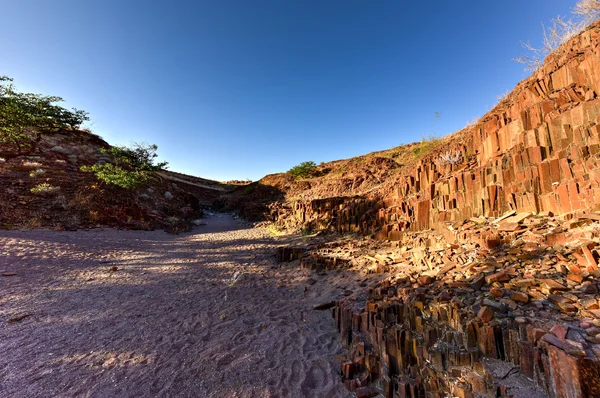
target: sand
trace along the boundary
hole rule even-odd
[[[243,228],[231,216],[215,214],[189,234],[174,236],[161,231],[126,231],[109,229],[69,232],[41,231],[0,231],[0,272],[10,276],[0,276],[0,397],[351,397],[339,379],[336,359],[343,351],[329,311],[313,311],[313,306],[337,297],[341,291],[322,281],[310,287],[307,295],[304,291],[308,277],[319,278],[297,267],[275,264],[274,253],[277,242],[263,230]]]

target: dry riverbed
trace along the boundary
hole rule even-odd
[[[325,281],[317,281],[305,295],[306,280],[312,276],[306,271],[275,264],[274,254],[277,244],[265,231],[241,228],[229,215],[212,215],[206,224],[185,235],[173,236],[160,231],[123,231],[110,229],[72,232],[38,231],[0,231],[0,313],[0,397],[7,397],[327,397],[350,397],[337,375],[339,366],[333,359],[343,352],[329,311],[313,311],[313,306],[337,297],[338,292]]]

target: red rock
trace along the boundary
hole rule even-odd
[[[499,229],[500,231],[513,232],[521,228],[520,224],[516,222],[504,222],[499,225]]]
[[[563,325],[561,324],[557,324],[551,328],[551,332],[557,337],[564,340],[566,337],[569,329],[568,326]]]
[[[356,396],[358,398],[368,398],[376,396],[378,394],[377,390],[367,386],[363,387],[360,387],[355,390]]]
[[[488,322],[492,320],[494,316],[494,312],[488,307],[483,305],[477,315],[478,318],[487,323]]]
[[[600,214],[596,213],[587,213],[579,216],[580,219],[585,219],[589,220],[600,221]]]
[[[571,264],[567,266],[567,267],[571,273],[572,273],[580,275],[584,272],[581,269],[581,268],[574,264]]]
[[[566,275],[568,272],[567,268],[562,264],[559,263],[555,265],[555,267],[556,271],[564,275]]]
[[[598,269],[597,262],[589,248],[586,246],[582,246],[582,250],[586,260],[587,260],[588,270],[591,272]]]
[[[600,389],[600,368],[597,361],[591,361],[588,359],[577,358],[569,355],[559,347],[549,346],[548,351],[549,366],[553,369],[560,369],[561,371],[554,372],[552,378],[550,378],[551,388],[557,397],[590,397],[597,396]]]
[[[484,247],[489,250],[492,250],[497,248],[503,245],[504,243],[504,241],[500,239],[496,239],[490,238],[489,239],[485,239],[484,243]]]
[[[411,278],[392,286],[373,286],[364,312],[356,314],[358,302],[332,308],[344,345],[352,346],[361,339],[370,347],[361,365],[354,357],[353,389],[363,387],[362,380],[378,383],[386,396],[449,395],[520,395],[507,387],[511,380],[497,380],[489,375],[473,378],[482,366],[481,356],[492,358],[529,378],[546,396],[585,397],[600,396],[600,360],[593,359],[597,329],[570,343],[568,326],[558,325],[549,334],[547,328],[562,319],[572,325],[600,327],[600,307],[598,301],[597,249],[592,246],[578,246],[597,238],[597,228],[588,228],[600,215],[584,216],[600,209],[600,103],[597,99],[583,105],[579,102],[587,92],[600,92],[597,50],[600,46],[600,22],[568,45],[569,49],[559,60],[555,56],[535,76],[521,83],[509,102],[486,115],[484,121],[441,144],[440,151],[460,149],[466,161],[459,167],[435,164],[437,153],[419,160],[394,181],[393,193],[371,205],[361,198],[321,199],[294,204],[298,219],[313,221],[334,221],[331,227],[340,233],[358,233],[383,239],[391,237],[391,231],[400,231],[396,247],[409,246],[424,252],[417,260],[412,249],[392,258],[407,265],[405,273]],[[452,327],[454,341],[465,342],[468,353],[435,351],[436,343],[445,341],[439,326]],[[494,296],[514,310],[510,311],[497,302],[478,304]],[[403,375],[393,382],[399,391],[389,392],[390,375]],[[441,282],[423,278],[425,269]],[[535,217],[519,219],[521,213],[536,213]],[[463,376],[471,384],[462,390]],[[473,308],[478,308],[477,319],[472,319]],[[523,234],[514,233],[517,228],[526,230]],[[379,243],[370,239],[368,245]]]
[[[585,257],[584,255],[577,253],[573,253],[573,255],[576,259],[579,265],[582,269],[587,269],[588,265],[589,265],[588,261]]]
[[[568,290],[568,288],[552,279],[543,279],[541,280],[540,281],[540,285],[543,291],[547,294],[549,294],[555,291],[561,291]]]
[[[558,347],[564,350],[566,344],[564,340],[565,339],[561,339],[552,334],[548,333],[547,333],[542,336],[541,340],[550,344],[556,347]]]
[[[581,302],[581,303],[584,308],[588,310],[599,309],[600,307],[596,298],[585,298],[579,301]]]
[[[511,299],[517,302],[525,303],[529,302],[529,297],[527,294],[520,292],[513,292],[511,295]]]
[[[600,318],[600,309],[590,309],[592,310],[587,310],[590,314],[596,318]]]
[[[490,275],[486,277],[485,278],[487,284],[491,284],[495,282],[504,282],[509,280],[510,279],[506,272],[505,271],[501,271],[494,274]]]

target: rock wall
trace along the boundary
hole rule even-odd
[[[460,247],[456,244],[474,244],[488,260],[476,260],[466,273],[445,275],[463,261],[460,254],[435,271],[427,261],[422,275],[417,269],[424,259],[407,261],[405,274],[371,289],[367,301],[341,299],[333,310],[336,326],[349,353],[340,370],[348,388],[356,392],[359,398],[381,394],[386,397],[494,396],[499,397],[600,397],[600,334],[594,335],[600,324],[597,257],[598,238],[591,235],[568,242],[564,231],[577,227],[582,220],[599,220],[600,197],[600,22],[594,24],[546,59],[542,68],[521,83],[480,121],[443,140],[442,144],[381,189],[364,196],[327,198],[292,203],[292,210],[275,215],[315,229],[328,229],[341,233],[352,232],[413,247],[410,238],[420,231],[435,230],[449,247]],[[466,231],[483,220],[502,218],[508,212],[518,219],[475,234]],[[328,258],[322,264],[313,255],[301,263],[316,269],[336,267],[338,263]],[[542,231],[547,215],[567,224]],[[543,219],[531,223],[526,235],[521,221],[532,213]],[[443,154],[460,153],[455,162],[445,162]],[[509,243],[529,236],[520,249]],[[295,259],[297,253],[288,253],[280,259]],[[385,263],[380,268],[392,272]]]
[[[358,274],[364,271],[388,275],[371,284],[361,275],[366,291],[354,291],[334,303],[325,303],[316,310],[335,304],[333,315],[342,341],[349,354],[341,361],[340,371],[346,386],[358,396],[413,397],[596,397],[600,395],[600,305],[598,260],[600,256],[600,214],[592,213],[567,221],[551,216],[534,216],[530,213],[511,214],[505,217],[464,222],[451,233],[452,237],[431,231],[407,232],[400,242],[383,242],[365,237],[278,250],[278,260],[286,262],[301,259],[301,267],[318,271],[351,268]]]
[[[398,240],[404,231],[438,228],[441,222],[462,220],[476,216],[497,217],[510,210],[539,213],[546,211],[566,215],[600,208],[600,164],[598,155],[600,150],[600,23],[597,23],[570,41],[556,54],[549,57],[541,69],[517,85],[514,91],[478,122],[445,139],[443,144],[427,155],[393,182],[392,194],[382,195],[375,192],[368,197],[330,198],[294,203],[292,215],[295,220],[306,223],[313,223],[316,228],[330,227],[338,232],[377,233],[378,238]],[[462,159],[456,164],[443,164],[441,154],[459,151]]]
[[[334,309],[335,321],[345,346],[350,350],[350,359],[341,364],[341,370],[348,388],[359,393],[370,380],[378,380],[379,389],[385,397],[422,397],[444,396],[465,397],[484,396],[507,397],[600,397],[600,374],[597,359],[567,353],[569,344],[523,319],[505,319],[493,321],[470,320],[465,311],[455,308],[449,303],[428,303],[424,301],[390,302],[375,299],[368,302],[366,311],[354,312],[352,308],[341,303]],[[377,293],[386,297],[391,289],[396,293],[396,287],[381,287]]]
[[[137,229],[165,228],[170,232],[180,232],[191,229],[192,223],[202,215],[201,206],[211,204],[221,193],[217,183],[165,171],[156,174],[156,178],[147,186],[134,190],[128,190],[100,182],[93,174],[81,171],[81,166],[112,161],[112,156],[102,152],[101,148],[110,148],[109,144],[99,137],[89,132],[76,130],[65,130],[41,135],[31,153],[22,154],[7,146],[0,148],[0,165],[0,229],[27,228],[49,228],[63,230],[109,226]],[[45,185],[51,188],[45,191],[35,192],[31,189]]]

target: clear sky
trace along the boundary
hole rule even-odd
[[[67,105],[87,110],[91,116],[90,128],[113,145],[144,141],[157,144],[161,158],[170,162],[170,169],[212,179],[258,179],[268,173],[284,171],[306,159],[318,162],[346,158],[419,140],[423,134],[448,135],[493,107],[499,96],[527,76],[522,66],[510,60],[526,51],[520,47],[520,41],[540,42],[541,22],[568,13],[576,0],[461,0],[397,1],[379,0],[215,0],[211,1],[55,0],[0,0],[0,73],[13,77],[21,90],[63,96]]]

